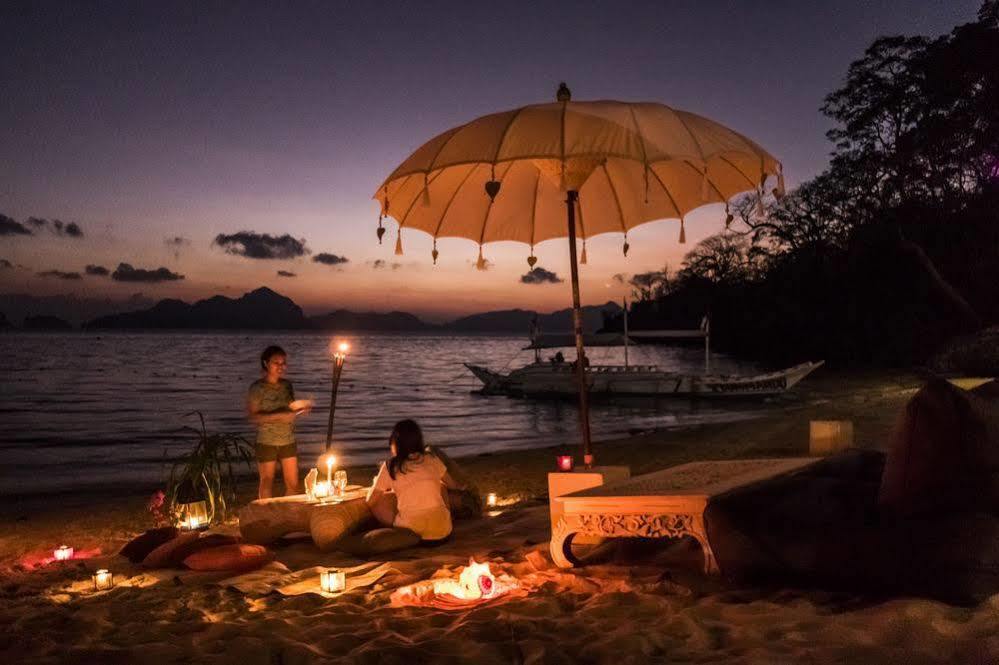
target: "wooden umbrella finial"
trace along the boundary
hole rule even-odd
[[[558,89],[557,88],[556,98],[558,102],[567,102],[571,100],[571,91],[567,86],[565,82],[560,82]]]

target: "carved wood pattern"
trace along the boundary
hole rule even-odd
[[[578,532],[613,537],[645,537],[649,538],[678,537],[685,535],[693,535],[693,515],[687,514],[584,514],[577,517]]]

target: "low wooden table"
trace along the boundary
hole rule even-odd
[[[712,550],[704,524],[704,511],[711,501],[736,489],[800,470],[820,460],[813,458],[782,458],[700,462],[689,463],[616,483],[572,493],[552,500],[562,502],[563,513],[553,530],[550,548],[553,559],[558,566],[565,568],[580,564],[571,551],[572,539],[578,534],[612,537],[638,537],[651,538],[691,536],[699,542],[703,552],[705,574],[717,574],[721,572]]]
[[[254,500],[242,508],[238,513],[241,535],[249,542],[261,544],[269,544],[288,534],[309,532],[312,512],[316,507],[334,505],[345,502],[363,499],[367,495],[368,488],[356,486],[348,486],[343,496],[321,500],[310,499],[306,494],[293,495]]]

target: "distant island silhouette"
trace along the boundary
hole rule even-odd
[[[539,313],[531,310],[515,309],[492,311],[465,316],[443,324],[428,323],[411,313],[395,311],[385,313],[361,312],[339,309],[315,316],[306,316],[301,308],[291,299],[264,286],[236,298],[217,295],[191,304],[175,299],[164,299],[146,308],[98,316],[83,323],[81,327],[88,330],[304,330],[378,332],[406,332],[484,334],[494,333],[526,335],[535,316],[542,330],[550,332],[569,332],[572,327],[572,312],[569,308],[549,313]],[[617,303],[609,302],[602,305],[583,307],[584,327],[589,333],[603,327],[605,319],[620,312],[622,308]],[[55,318],[50,315],[32,314],[31,318]],[[63,322],[61,329],[69,329],[71,324]]]

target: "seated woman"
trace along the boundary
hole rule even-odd
[[[421,429],[415,421],[407,419],[397,422],[389,440],[392,457],[381,465],[368,498],[368,504],[376,518],[384,525],[411,530],[425,541],[442,540],[450,535],[452,528],[451,515],[446,498],[447,488],[463,489],[449,474],[443,462],[425,447]],[[389,492],[395,495],[395,508],[391,504]]]

